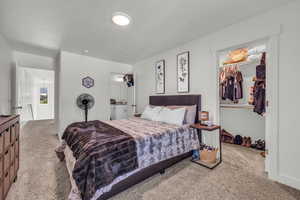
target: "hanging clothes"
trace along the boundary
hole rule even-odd
[[[236,70],[238,69],[236,68],[226,68],[222,70],[219,75],[220,83],[220,96],[222,100],[224,100],[228,99],[236,103],[238,103],[238,100],[243,98],[243,76],[241,72]]]
[[[239,71],[238,70],[235,74],[235,84],[234,86],[235,90],[234,95],[235,93],[235,100],[242,99],[243,97],[243,76],[241,72]]]
[[[235,80],[233,76],[229,76],[226,81],[225,94],[226,99],[230,99],[232,101],[236,100],[235,99]]]
[[[226,85],[226,74],[224,70],[222,70],[219,75],[219,79],[220,87],[219,85],[220,93],[221,94],[219,94],[222,100],[225,100],[226,99],[225,95]]]
[[[259,64],[256,68],[256,78],[259,79],[265,79],[266,77],[266,60],[265,62],[266,57],[266,53],[264,52],[262,55],[260,66]]]
[[[254,99],[253,103],[254,107],[253,111],[261,115],[263,115],[266,111],[266,80],[265,82],[266,76],[266,53],[264,52],[262,56],[260,66],[259,64],[256,68],[256,80],[254,85],[253,94],[253,99]]]
[[[263,115],[266,111],[266,104],[265,106],[266,99],[265,82],[266,81],[257,81],[255,82],[254,91],[254,112],[259,113],[257,114]]]

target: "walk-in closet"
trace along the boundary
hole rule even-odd
[[[267,89],[266,80],[266,71],[268,55],[267,49],[267,42],[262,40],[238,46],[218,52],[219,93],[220,111],[220,123],[222,127],[222,138],[223,142],[239,145],[248,148],[257,149],[262,156],[265,156],[266,124],[266,109],[267,105],[266,96]]]

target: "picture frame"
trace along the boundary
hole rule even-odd
[[[49,103],[48,100],[48,88],[46,87],[41,87],[40,90],[40,104],[48,104]]]
[[[155,63],[155,82],[156,82],[155,86],[156,90],[156,94],[164,94],[165,92],[165,60],[160,60]]]
[[[94,87],[94,83],[95,85],[94,80],[94,79],[88,76],[82,79],[82,86],[84,86],[84,87],[89,89],[90,88]]]
[[[190,89],[190,56],[189,51],[187,51],[177,55],[177,92],[180,93],[189,93]]]

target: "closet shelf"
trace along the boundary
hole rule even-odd
[[[220,104],[220,107],[223,108],[228,108],[243,109],[253,109],[254,107],[253,105],[245,104]]]
[[[231,64],[220,65],[220,68],[227,67],[235,66],[238,65],[239,67],[248,65],[253,64],[259,64],[260,60],[259,59],[255,59],[255,60],[246,61],[237,63]]]

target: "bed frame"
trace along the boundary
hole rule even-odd
[[[188,157],[191,156],[191,152],[169,159],[148,167],[130,176],[124,180],[114,185],[110,191],[102,195],[98,200],[105,200],[129,188],[154,175],[155,174],[159,173],[163,174],[166,169]],[[149,104],[157,106],[180,105],[197,105],[197,110],[196,115],[195,122],[197,122],[199,118],[198,113],[201,109],[201,95],[174,95],[170,96],[149,96]]]

